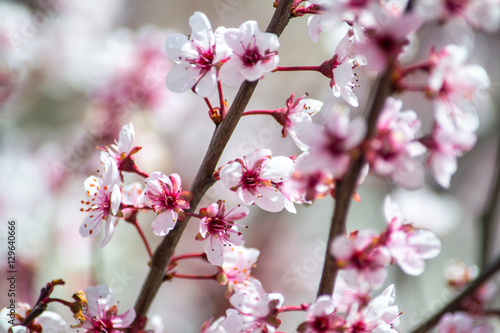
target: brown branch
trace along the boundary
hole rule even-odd
[[[56,285],[63,285],[66,283],[61,279],[53,280],[45,285],[41,290],[39,297],[37,301],[31,310],[27,315],[22,321],[20,325],[27,327],[31,325],[33,321],[45,311],[49,302],[49,297],[53,291]]]
[[[499,201],[500,199],[500,136],[499,134],[497,145],[496,162],[494,166],[494,173],[491,181],[492,185],[489,192],[488,201],[484,210],[480,218],[481,224],[481,241],[480,264],[483,268],[488,259],[489,251],[491,251],[492,243],[495,230],[494,229],[495,219]]]
[[[337,270],[334,257],[330,253],[330,245],[335,238],[339,235],[345,234],[346,228],[346,220],[350,204],[356,188],[360,173],[366,160],[361,152],[357,157],[352,160],[349,168],[343,179],[336,184],[336,201],[328,239],[323,270],[318,290],[317,297],[324,294],[331,295],[333,291],[337,274]],[[366,139],[374,138],[376,131],[377,120],[387,97],[391,95],[393,89],[392,84],[393,67],[391,65],[379,79],[375,85],[375,89],[372,91],[371,102],[369,107],[367,117],[367,130]]]
[[[482,271],[480,275],[474,280],[458,295],[447,304],[440,310],[430,318],[426,321],[413,330],[412,333],[423,333],[428,331],[434,327],[439,321],[442,316],[446,313],[455,311],[460,310],[460,305],[463,300],[473,294],[475,290],[479,287],[496,273],[500,270],[500,254],[495,259],[488,264]]]
[[[212,176],[221,155],[225,147],[245,109],[257,85],[258,81],[250,82],[245,81],[241,86],[224,121],[217,127],[214,133],[205,156],[192,184],[190,191],[193,193],[193,198],[190,203],[191,205],[190,212],[194,212],[205,193],[215,182]],[[165,274],[165,269],[171,258],[181,236],[190,218],[189,216],[183,221],[178,221],[174,229],[165,237],[156,250],[153,256],[149,273],[143,285],[135,305],[136,317],[136,322],[144,322],[145,315],[149,307],[161,285]],[[293,0],[282,0],[278,6],[272,18],[266,31],[280,35],[288,23],[290,16],[290,11],[293,4]],[[134,330],[139,328],[135,326]]]

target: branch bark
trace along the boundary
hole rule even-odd
[[[193,194],[193,198],[190,203],[191,205],[189,212],[194,212],[205,193],[215,182],[212,176],[221,155],[226,145],[241,117],[257,85],[258,81],[250,82],[245,81],[241,86],[225,119],[215,130],[207,151],[190,189]],[[152,258],[150,271],[143,285],[135,305],[136,317],[136,323],[144,323],[146,314],[163,281],[165,273],[165,269],[170,260],[182,234],[190,219],[189,215],[184,221],[178,221],[175,227],[163,240],[155,251]],[[289,21],[291,8],[293,4],[293,0],[281,0],[265,32],[270,32],[280,36]],[[140,329],[139,325],[134,325],[132,330]]]
[[[331,255],[329,246],[338,235],[346,234],[346,220],[351,201],[354,194],[361,171],[365,163],[364,155],[361,153],[357,157],[352,160],[349,168],[343,179],[336,184],[336,199],[334,211],[331,222],[331,226],[328,239],[323,270],[317,294],[317,296],[324,295],[332,295],[337,274],[337,270],[334,257]],[[370,98],[371,102],[368,109],[367,120],[367,132],[365,140],[373,138],[376,134],[376,130],[377,120],[383,107],[386,98],[391,95],[393,90],[392,83],[393,68],[391,65],[382,75],[377,82]]]

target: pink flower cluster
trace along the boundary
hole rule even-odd
[[[195,12],[190,19],[190,25],[193,30],[189,38],[181,34],[173,34],[167,37],[166,44],[166,50],[169,57],[177,63],[167,77],[167,87],[176,92],[183,92],[191,89],[202,97],[207,97],[211,95],[217,86],[219,80],[231,86],[237,86],[245,80],[254,81],[263,77],[265,73],[272,71],[276,66],[279,60],[277,52],[279,46],[278,37],[274,34],[260,32],[256,21],[248,21],[235,28],[228,29],[220,27],[214,32],[206,15],[200,12]]]
[[[379,234],[366,230],[353,232],[348,236],[340,236],[336,238],[331,246],[331,253],[335,258],[337,266],[350,272],[360,284],[367,283],[374,288],[380,287],[385,281],[387,274],[387,266],[396,262],[404,272],[411,275],[420,275],[425,269],[424,260],[435,257],[440,252],[441,244],[438,238],[431,231],[415,228],[402,218],[399,209],[395,203],[388,197],[385,201],[384,208],[388,226],[386,230]]]

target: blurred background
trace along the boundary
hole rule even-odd
[[[214,128],[203,100],[192,93],[174,94],[165,87],[165,77],[173,63],[163,51],[165,37],[172,32],[191,33],[188,20],[195,10],[205,12],[213,26],[237,27],[246,20],[256,20],[261,30],[265,29],[274,11],[271,0],[100,1],[54,0],[0,1],[0,164],[1,268],[6,272],[7,252],[5,244],[8,218],[17,220],[17,300],[33,305],[41,287],[52,279],[63,278],[67,286],[56,288],[54,295],[69,300],[74,292],[105,282],[115,293],[121,312],[133,306],[147,272],[148,255],[133,226],[119,221],[113,240],[104,248],[100,249],[101,237],[83,239],[77,232],[86,213],[80,212],[80,201],[86,198],[82,182],[99,168],[99,151],[95,148],[113,144],[122,125],[132,122],[136,133],[135,146],[144,147],[136,156],[137,165],[147,172],[180,173],[185,190],[189,187],[204,154]],[[490,95],[482,98],[478,110],[481,121],[476,147],[459,161],[459,169],[449,190],[441,189],[429,175],[425,187],[414,191],[401,190],[385,179],[369,176],[359,191],[362,201],[352,204],[347,229],[369,228],[379,231],[386,227],[381,206],[385,195],[391,192],[407,218],[419,226],[434,230],[442,240],[443,248],[438,258],[427,261],[427,269],[421,277],[409,277],[394,267],[387,282],[396,282],[398,308],[403,311],[401,331],[414,326],[446,302],[453,295],[445,286],[443,270],[448,259],[459,258],[468,263],[478,263],[481,240],[479,224],[497,169],[500,64],[497,60],[500,43],[499,34],[477,33],[470,45],[471,55],[469,61],[486,67],[492,82]],[[261,252],[254,274],[267,292],[283,292],[286,306],[314,301],[319,280],[334,201],[327,197],[307,207],[297,207],[298,214],[266,212],[254,207],[243,223],[249,226],[244,232],[247,247],[258,248]],[[204,321],[224,314],[229,304],[224,296],[225,288],[212,281],[178,280],[164,284],[150,309],[150,315],[160,315],[167,332],[196,332]],[[341,102],[332,95],[327,79],[314,72],[287,73],[268,74],[258,86],[247,110],[282,108],[292,92],[329,103]],[[219,165],[263,147],[271,148],[274,155],[291,156],[300,152],[289,138],[281,139],[281,128],[270,116],[243,117],[230,141]],[[331,57],[343,32],[323,34],[316,45],[308,38],[306,17],[292,20],[280,39],[280,66],[318,65]],[[404,109],[414,109],[423,118],[423,134],[431,128],[432,105],[415,94],[404,94]],[[193,240],[198,231],[198,221],[193,219],[181,239],[177,254],[203,251],[204,244]],[[417,43],[422,48],[409,55],[408,62],[424,57],[436,39],[437,26],[422,30]],[[239,203],[234,194],[217,184],[209,190],[200,207],[225,198],[229,207]],[[361,115],[374,77],[359,70],[361,88],[355,88],[361,105],[351,113]],[[282,314],[280,331],[292,332],[304,318],[301,313]],[[139,220],[153,248],[162,240],[149,229],[155,214],[140,214]],[[212,274],[215,270],[207,264],[195,263],[180,264],[179,273]],[[6,279],[0,280],[0,305],[7,305]],[[68,310],[52,304],[49,309],[58,312],[75,325]],[[225,96],[230,103],[237,90],[224,87]],[[500,236],[498,229],[493,227],[490,235],[497,241]],[[499,252],[500,245],[495,241],[489,256]],[[124,183],[142,180],[129,176]],[[314,117],[322,121],[325,111]]]

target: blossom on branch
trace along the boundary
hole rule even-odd
[[[241,159],[237,159],[229,163],[221,169],[219,173],[221,182],[227,187],[236,192],[239,198],[247,205],[255,204],[265,210],[272,212],[277,212],[282,210],[285,206],[286,196],[277,188],[276,184],[280,183],[290,178],[294,169],[294,161],[290,158],[282,156],[272,157],[269,149],[258,149],[248,157],[245,156]]]
[[[238,29],[233,28],[225,30],[224,39],[227,45],[232,51],[230,58],[221,68],[220,75],[223,82],[231,86],[237,86],[245,80],[250,81],[255,81],[260,79],[267,73],[272,71],[277,65],[279,61],[279,57],[277,53],[279,46],[279,41],[277,35],[270,33],[260,31],[256,21],[248,21],[240,25]]]
[[[243,245],[244,239],[241,233],[237,229],[236,221],[244,218],[249,212],[248,208],[240,206],[235,207],[226,213],[225,202],[220,200],[216,203],[212,204],[206,208],[199,209],[202,217],[200,221],[200,240],[205,239],[207,240],[205,251],[208,261],[213,265],[222,266],[225,246],[230,246],[234,245],[238,246]]]
[[[89,213],[81,225],[79,231],[82,237],[95,237],[101,229],[103,221],[105,224],[105,235],[101,247],[105,246],[109,241],[113,235],[116,221],[116,217],[119,211],[121,200],[120,179],[118,169],[116,163],[106,152],[101,152],[101,160],[104,166],[104,170],[102,177],[90,176],[84,182],[84,186],[89,201],[82,201],[82,204],[88,205],[90,208],[80,210]]]
[[[181,179],[179,175],[174,173],[168,177],[160,172],[155,172],[145,179],[146,185],[146,203],[158,214],[152,225],[153,232],[159,236],[165,236],[173,229],[178,219],[183,221],[185,217],[184,210],[191,208],[189,202],[192,198],[192,193],[186,191],[182,191],[181,184]]]
[[[229,55],[227,48],[221,36],[224,30],[222,27],[213,32],[209,21],[205,14],[197,11],[190,18],[189,23],[192,29],[191,35],[187,36],[177,33],[169,35],[166,41],[166,52],[171,59],[178,63],[169,73],[166,80],[167,87],[174,92],[182,92],[192,89],[202,97],[206,97],[210,96],[217,86],[217,82],[218,70],[225,60],[226,61]]]
[[[132,324],[136,316],[135,310],[131,309],[120,315],[118,315],[118,309],[114,302],[113,292],[111,290],[107,285],[103,284],[95,287],[90,287],[85,290],[86,302],[82,313],[85,320],[79,326],[86,329],[85,333],[99,333],[101,332],[116,333],[122,332]]]

